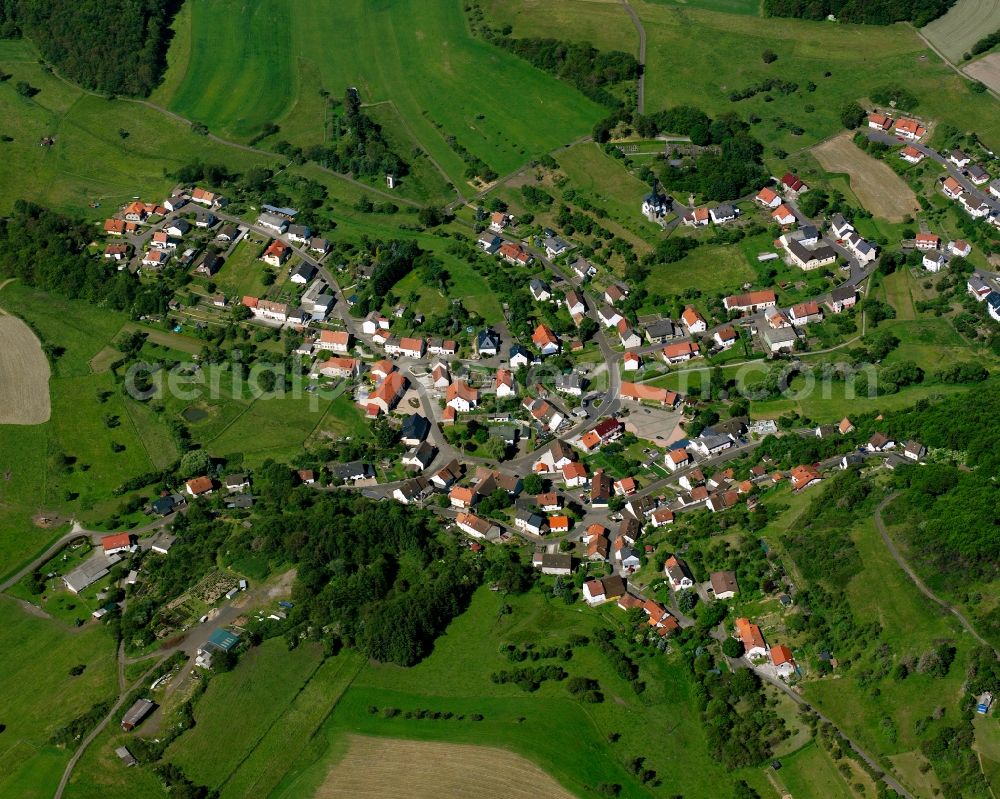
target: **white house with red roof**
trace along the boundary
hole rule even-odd
[[[783,200],[777,193],[770,188],[766,187],[761,189],[755,197],[755,201],[765,208],[773,209],[782,204]]]

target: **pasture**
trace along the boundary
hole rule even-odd
[[[932,21],[921,29],[921,33],[947,58],[953,63],[960,64],[963,55],[982,37],[996,29],[997,21],[1000,17],[1000,0],[958,0],[944,15]]]
[[[488,43],[471,38],[460,6],[447,0],[407,0],[377,7],[360,0],[333,4],[330,0],[305,0],[276,2],[193,0],[189,33],[183,25],[178,29],[178,57],[172,60],[164,87],[156,96],[159,101],[225,135],[247,140],[269,122],[286,125],[296,144],[311,144],[322,140],[324,110],[320,91],[340,99],[348,86],[357,87],[365,103],[391,102],[413,146],[420,146],[457,187],[466,186],[465,163],[445,139],[450,136],[501,174],[513,171],[529,159],[588,133],[603,110],[571,87]]]
[[[49,363],[37,337],[25,323],[16,317],[8,315],[0,308],[0,341],[4,342],[0,350],[0,424],[33,425],[47,422],[51,412],[48,383],[50,372]]]
[[[115,641],[100,624],[92,621],[73,633],[67,625],[27,613],[12,599],[3,596],[0,600],[0,694],[4,697],[1,722],[7,726],[0,738],[0,795],[25,799],[47,799],[52,796],[70,754],[66,749],[56,747],[47,742],[54,731],[97,703],[115,695]],[[77,664],[86,667],[78,677],[71,676],[68,671]]]
[[[916,195],[903,179],[886,164],[866,154],[853,143],[850,132],[845,132],[813,148],[812,153],[826,171],[832,173],[845,173],[849,176],[851,188],[864,207],[874,215],[892,222],[902,222],[907,215],[911,216],[921,210]]]
[[[0,84],[0,113],[4,117],[3,133],[13,139],[0,145],[0,212],[7,213],[18,198],[29,199],[62,211],[96,218],[136,195],[159,201],[174,183],[165,174],[198,158],[239,171],[256,164],[277,164],[278,158],[238,150],[194,134],[187,125],[136,102],[124,99],[110,100],[91,95],[47,73],[38,62],[38,54],[26,40],[0,40],[0,68],[13,78]],[[15,86],[22,79],[40,91],[28,100],[17,94]],[[44,136],[53,138],[52,146],[40,146]],[[91,208],[91,203],[100,203],[100,209]]]
[[[652,293],[667,294],[679,294],[688,289],[697,289],[707,296],[718,293],[730,293],[739,290],[743,283],[754,280],[756,276],[740,249],[730,246],[703,244],[678,261],[653,266],[644,286]]]
[[[1000,93],[1000,52],[994,52],[964,67],[962,71],[970,77],[983,83],[995,92]]]
[[[492,747],[356,736],[350,736],[346,755],[331,768],[326,780],[314,794],[315,799],[349,799],[361,795],[374,795],[387,798],[439,799],[442,795],[456,799],[475,799],[486,796],[501,796],[513,799],[572,799],[572,795],[536,766],[521,756]]]

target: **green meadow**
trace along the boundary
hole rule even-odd
[[[103,627],[91,620],[82,628],[76,629],[57,621],[26,613],[13,599],[0,598],[0,695],[4,696],[0,721],[6,728],[0,736],[0,795],[25,799],[50,799],[71,753],[65,749],[51,745],[48,740],[56,730],[97,703],[113,697],[116,691],[114,641]],[[70,676],[69,669],[81,665],[85,667],[79,676]]]
[[[450,135],[501,174],[513,171],[529,159],[588,133],[603,111],[569,86],[487,43],[471,38],[459,3],[448,0],[399,0],[382,6],[355,0],[333,4],[328,0],[237,1],[191,0],[190,18],[183,16],[177,27],[177,57],[171,60],[166,82],[155,98],[183,116],[201,121],[220,134],[247,140],[269,122],[286,125],[295,142],[306,144],[322,141],[324,111],[320,91],[340,98],[348,86],[357,87],[365,103],[389,103],[399,115],[394,134],[411,138],[413,147],[423,147],[453,184],[464,187],[466,165],[444,139]]]

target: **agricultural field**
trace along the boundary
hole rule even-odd
[[[0,720],[6,727],[0,738],[0,795],[28,799],[48,799],[52,795],[71,753],[53,745],[48,741],[56,730],[97,703],[113,696],[115,689],[115,657],[114,640],[102,626],[93,621],[71,633],[68,625],[27,612],[16,600],[4,597],[0,601],[0,692],[4,697]],[[85,667],[79,676],[70,676],[69,670],[78,664]]]
[[[333,5],[327,0],[303,0],[279,3],[193,0],[189,23],[183,18],[176,39],[177,58],[172,59],[164,87],[155,95],[158,102],[225,135],[247,140],[268,123],[288,124],[303,131],[295,143],[308,144],[321,140],[323,104],[317,101],[320,90],[340,98],[348,86],[357,87],[365,103],[392,102],[415,145],[422,147],[453,184],[465,187],[465,164],[444,138],[450,135],[501,174],[515,170],[530,158],[588,133],[603,111],[569,86],[487,43],[470,38],[460,6],[447,0],[408,1],[374,9],[362,0]],[[505,106],[518,107],[518,114],[506,113]],[[227,24],[233,17],[241,19],[237,27]]]
[[[513,36],[529,36],[548,37],[577,42],[589,42],[599,49],[618,50],[638,56],[639,39],[635,27],[618,0],[511,0],[479,0],[486,18],[494,28],[509,24],[514,28]]]
[[[513,799],[572,799],[573,795],[569,793],[531,762],[518,755],[491,747],[353,736],[348,739],[347,753],[330,770],[326,780],[315,794],[316,799],[348,799],[370,791],[381,797],[407,796],[422,799],[436,799],[442,795],[459,799],[477,799],[484,796],[501,796]]]
[[[849,176],[851,189],[864,207],[874,215],[892,222],[902,222],[904,218],[918,212],[920,207],[915,194],[899,175],[886,164],[873,158],[858,148],[853,142],[850,133],[845,132],[813,148],[813,154],[826,171],[832,173],[845,173]]]
[[[0,425],[34,425],[48,421],[50,414],[50,405],[48,383],[50,371],[48,360],[36,336],[23,321],[0,310],[0,339],[5,343],[0,350]]]
[[[997,20],[1000,19],[1000,0],[958,0],[943,16],[930,22],[921,29],[921,33],[947,58],[955,64],[961,63],[962,57],[982,37],[996,29]]]
[[[989,54],[978,60],[971,63],[963,68],[963,72],[970,77],[983,83],[995,92],[1000,92],[1000,51]]]

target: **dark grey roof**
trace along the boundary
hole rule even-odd
[[[431,425],[428,419],[420,414],[411,414],[405,418],[401,425],[400,432],[402,438],[424,440],[429,433]]]
[[[316,267],[311,264],[303,262],[296,267],[291,273],[293,276],[297,275],[309,280],[310,280],[316,275],[317,271]]]
[[[479,349],[499,349],[501,343],[500,336],[489,327],[479,332],[477,339],[477,345]]]

